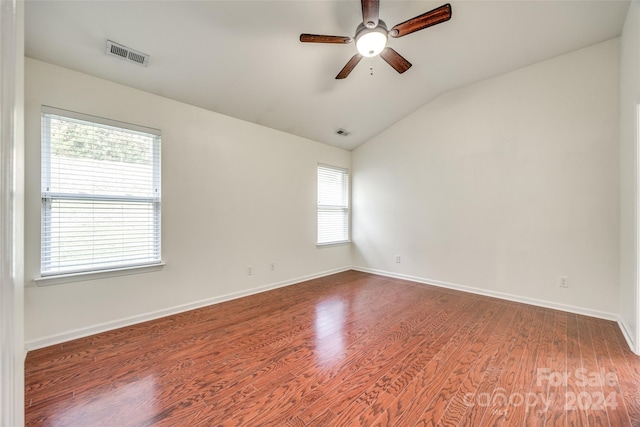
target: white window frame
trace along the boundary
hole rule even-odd
[[[350,241],[351,224],[350,205],[350,173],[348,169],[320,163],[317,163],[317,189],[318,193],[317,202],[317,222],[316,245],[321,246],[349,243]],[[344,204],[320,204],[320,187],[321,183],[320,178],[320,174],[322,170],[338,173],[342,175],[344,181],[342,187]],[[343,238],[332,240],[321,239],[322,234],[320,217],[324,213],[335,213],[340,211],[344,216],[344,234]]]
[[[42,106],[41,114],[42,136],[41,134],[42,160],[41,170],[42,176],[41,217],[41,266],[40,271],[41,277],[36,279],[37,284],[52,284],[78,280],[90,273],[99,277],[108,277],[110,272],[114,271],[115,275],[136,273],[138,269],[153,271],[164,264],[161,260],[161,168],[160,160],[161,132],[156,129],[65,110],[47,106]],[[154,191],[153,196],[145,197],[130,195],[112,195],[64,193],[57,193],[50,190],[51,176],[51,140],[50,119],[51,115],[71,121],[81,121],[99,125],[104,125],[125,131],[149,134],[153,137],[153,145],[152,184]],[[53,201],[92,201],[117,204],[134,203],[151,204],[153,211],[153,258],[139,263],[131,262],[123,262],[105,267],[94,267],[69,269],[62,271],[48,267],[45,260],[49,255],[46,251],[49,237],[45,225],[50,218],[51,212],[50,206]]]

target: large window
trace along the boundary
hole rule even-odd
[[[319,164],[317,170],[318,194],[317,217],[317,241],[318,245],[346,242],[349,241],[349,174],[348,170]]]
[[[160,132],[156,130],[48,107],[42,107],[42,208],[41,275],[46,276],[132,267],[160,263]]]

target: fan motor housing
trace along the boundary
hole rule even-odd
[[[361,23],[357,26],[354,39],[357,40],[363,35],[367,33],[379,31],[379,29],[385,32],[386,33],[388,33],[387,27],[385,22],[384,21],[380,19],[379,22],[378,26],[371,28],[366,27],[363,23]]]

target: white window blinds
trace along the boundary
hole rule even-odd
[[[329,244],[349,241],[349,196],[348,192],[349,184],[349,174],[348,170],[325,165],[318,165],[317,171],[318,193],[317,218],[317,244]]]
[[[41,275],[45,276],[129,267],[160,263],[160,132],[155,130],[47,107],[42,108],[42,216]]]

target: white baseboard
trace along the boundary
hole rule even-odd
[[[34,339],[25,343],[25,355],[29,351],[120,328],[203,307],[259,293],[338,273],[350,270],[354,270],[394,278],[456,290],[522,303],[615,321],[619,326],[629,346],[634,353],[640,355],[640,349],[636,348],[636,343],[629,331],[628,327],[619,315],[570,305],[525,297],[446,282],[363,267],[352,266],[335,269],[292,279],[247,290],[224,295],[125,318],[46,337]]]
[[[488,290],[436,280],[427,279],[419,277],[362,267],[354,267],[351,268],[355,270],[384,276],[394,278],[402,279],[424,284],[467,292],[485,296],[527,304],[579,314],[608,320],[619,321],[619,315],[586,308],[585,308],[533,298],[524,297],[516,295]]]
[[[39,338],[27,341],[24,345],[28,351],[37,349],[112,330],[152,320],[211,305],[271,290],[326,276],[350,270],[352,267],[343,267],[314,274],[295,278],[284,281],[242,291],[197,301],[168,308],[95,325],[89,327],[72,330],[67,332],[46,337]]]
[[[631,351],[640,356],[640,343],[636,343],[631,330],[620,315],[576,306],[548,301],[481,289],[473,287],[413,276],[368,268],[355,266],[351,268],[354,270],[395,278],[456,290],[527,304],[564,311],[577,314],[613,321],[617,323]]]
[[[640,348],[637,347],[634,337],[631,333],[630,329],[626,323],[622,318],[623,317],[618,316],[617,321],[619,327],[626,341],[630,348],[636,355],[640,355]]]

